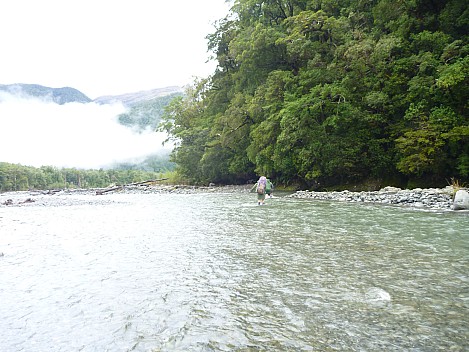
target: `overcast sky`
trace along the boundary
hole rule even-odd
[[[0,2],[0,31],[1,35],[0,84],[27,83],[56,88],[69,86],[79,90],[92,99],[105,95],[116,95],[172,86],[183,86],[193,82],[194,77],[205,77],[214,72],[215,63],[206,64],[208,57],[206,36],[216,30],[212,23],[228,15],[230,4],[222,0],[6,0]],[[37,167],[48,165],[59,167],[94,168],[106,167],[115,162],[137,161],[161,151],[164,135],[149,131],[137,133],[117,123],[118,115],[127,111],[122,105],[74,104],[61,105],[35,98],[0,93],[0,161]]]
[[[214,31],[213,23],[228,14],[230,4],[222,0],[41,0],[1,1],[0,12],[1,53],[0,58],[0,84],[25,83],[37,84],[56,88],[68,86],[79,90],[92,99],[105,95],[114,95],[175,85],[181,86],[192,82],[194,76],[205,77],[214,71],[215,63],[205,64],[208,57],[206,35]]]

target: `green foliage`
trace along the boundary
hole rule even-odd
[[[115,183],[120,185],[161,178],[162,173],[139,170],[83,170],[71,168],[67,168],[61,169],[50,166],[45,166],[38,168],[16,164],[0,162],[0,192],[14,191],[37,190],[87,188],[103,188]],[[167,169],[162,172],[169,172]]]
[[[178,143],[172,157],[181,174],[195,182],[244,182],[261,173],[282,182],[311,185],[356,182],[369,178],[434,180],[455,177],[464,181],[468,176],[468,128],[469,72],[467,31],[469,22],[467,2],[460,0],[429,1],[421,0],[387,0],[365,1],[337,0],[237,0],[232,9],[232,15],[219,22],[215,33],[208,36],[210,49],[219,66],[213,75],[205,80],[196,82],[186,95],[169,106],[160,126]]]

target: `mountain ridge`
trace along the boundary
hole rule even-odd
[[[110,95],[99,97],[93,100],[76,89],[70,87],[54,88],[33,84],[0,84],[0,93],[5,92],[10,95],[22,98],[35,98],[47,103],[52,102],[59,105],[70,103],[88,104],[93,102],[97,105],[120,103],[127,109],[116,117],[116,122],[138,134],[148,133],[150,131],[156,131],[166,106],[175,97],[183,95],[183,87],[173,86],[118,95]],[[146,155],[143,159],[116,161],[110,160],[108,165],[102,167],[119,170],[123,169],[128,170],[161,171],[174,169],[174,164],[170,161],[169,150],[165,149]],[[0,95],[0,103],[11,98]],[[65,109],[63,112],[66,119],[69,110]],[[74,118],[72,113],[69,118]]]
[[[137,104],[173,94],[181,94],[185,91],[183,87],[175,86],[170,86],[148,90],[145,90],[117,95],[109,95],[101,96],[95,99],[91,99],[83,93],[75,88],[69,87],[54,88],[35,84],[15,83],[13,84],[0,84],[0,91],[4,91],[13,95],[20,96],[29,96],[48,99],[60,105],[73,102],[82,103],[87,103],[94,102],[100,104],[108,104],[120,102],[125,106],[131,107]]]
[[[77,89],[70,87],[53,88],[35,84],[30,84],[16,83],[14,84],[0,84],[0,90],[16,96],[28,96],[37,97],[49,100],[61,105],[72,102],[85,103],[93,102],[91,99]]]
[[[117,95],[111,95],[101,96],[93,100],[93,102],[103,104],[107,104],[115,102],[120,102],[127,106],[132,106],[143,101],[147,101],[166,96],[176,94],[181,94],[185,91],[183,87],[175,86],[167,86],[169,87],[157,88],[149,90],[144,90],[136,92]]]

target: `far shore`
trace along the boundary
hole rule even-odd
[[[452,210],[455,189],[452,185],[444,188],[410,189],[402,189],[394,187],[385,187],[377,191],[342,191],[320,192],[305,190],[293,192],[277,191],[284,197],[319,201],[323,200],[343,202],[369,203],[439,210]],[[127,193],[146,194],[150,193],[161,194],[225,193],[249,192],[253,185],[228,185],[220,186],[216,185],[204,186],[180,185],[157,185],[133,186],[116,186],[98,189],[69,189],[47,190],[36,190],[0,193],[0,206],[24,206],[36,204],[47,205],[66,205],[66,199],[59,202],[54,201],[54,195],[83,195],[96,196],[98,200],[104,194]],[[110,199],[106,197],[106,202]]]

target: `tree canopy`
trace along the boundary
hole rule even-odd
[[[169,170],[163,169],[156,171],[146,171],[139,169],[111,169],[87,170],[71,168],[59,168],[51,166],[43,166],[39,168],[30,166],[0,162],[0,192],[33,190],[91,188],[100,188],[107,187],[112,184],[122,185],[137,182],[161,178],[162,174],[167,174]]]
[[[182,174],[195,182],[243,182],[263,174],[285,183],[295,182],[306,186],[343,184],[371,178],[386,181],[440,183],[451,178],[469,181],[469,118],[468,114],[469,88],[469,12],[466,0],[235,0],[229,15],[217,23],[216,30],[208,36],[208,47],[217,63],[217,69],[210,77],[195,82],[184,97],[180,97],[167,106],[161,126],[177,144],[172,156]]]

